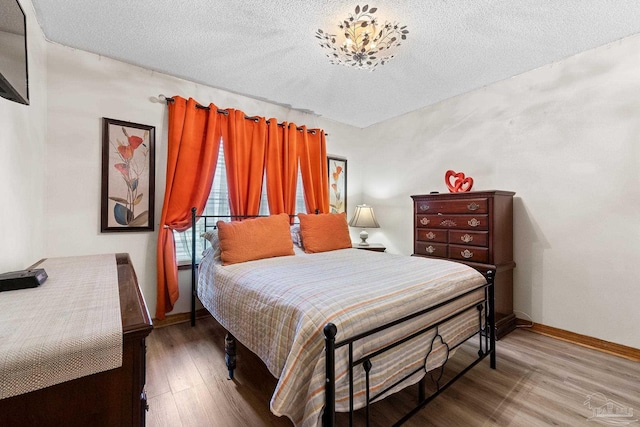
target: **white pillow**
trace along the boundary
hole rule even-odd
[[[302,238],[302,236],[300,232],[300,224],[295,224],[290,227],[291,237],[294,244],[294,246],[296,246],[299,248],[304,249]]]
[[[201,235],[201,237],[209,241],[212,248],[214,252],[214,259],[220,259],[221,257],[220,241],[218,235],[218,229],[213,230],[204,232]]]

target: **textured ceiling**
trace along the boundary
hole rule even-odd
[[[377,19],[395,21],[407,26],[410,33],[394,60],[372,72],[330,64],[314,35],[317,28],[334,31],[337,23],[353,11],[358,2],[339,0],[134,0],[33,0],[38,20],[48,40],[221,89],[305,111],[358,127],[365,127],[610,42],[640,32],[640,0],[382,0],[369,3],[377,8]]]

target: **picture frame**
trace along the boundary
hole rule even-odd
[[[154,231],[155,161],[155,127],[136,123],[107,118],[103,118],[102,151],[101,215],[101,232],[121,232]]]
[[[329,187],[330,213],[341,213],[346,212],[347,206],[347,158],[330,155],[327,157],[328,163]]]

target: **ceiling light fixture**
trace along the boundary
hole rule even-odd
[[[377,18],[373,16],[377,10],[377,8],[366,5],[361,8],[358,4],[355,9],[355,14],[349,14],[349,17],[338,24],[339,30],[339,36],[318,29],[315,37],[321,40],[320,47],[331,50],[327,55],[332,64],[339,64],[373,71],[379,65],[383,65],[395,57],[395,48],[401,45],[401,41],[405,40],[409,32],[406,27],[396,23],[385,22],[383,26],[379,25]]]

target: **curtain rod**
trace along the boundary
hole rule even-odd
[[[161,94],[158,99],[164,98],[167,104],[174,102],[174,99],[170,97],[167,97]],[[253,116],[246,116],[245,114],[244,118],[249,120],[253,120],[254,122],[258,122],[258,117]],[[210,107],[200,105],[196,103],[196,108],[206,110],[210,110]],[[228,110],[221,109],[217,109],[217,112],[225,115],[229,114]],[[314,134],[317,132],[314,130],[307,130],[308,133]],[[284,123],[277,123],[277,126],[282,127],[284,126]],[[304,130],[300,127],[296,127],[296,129],[301,131]],[[266,120],[266,124],[270,124],[270,120]],[[326,132],[324,136],[329,136]]]

